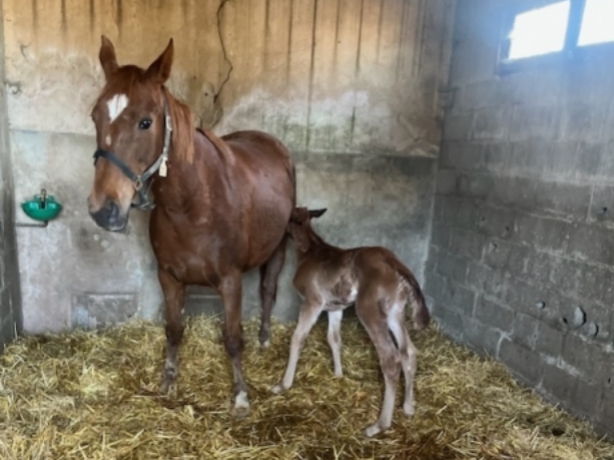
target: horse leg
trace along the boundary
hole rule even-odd
[[[374,309],[369,309],[369,306],[361,308],[357,302],[357,313],[363,325],[367,331],[376,349],[379,358],[381,370],[384,376],[385,386],[383,401],[379,417],[376,423],[366,428],[364,432],[367,437],[371,437],[386,430],[391,426],[395,400],[396,389],[400,376],[401,360],[397,349],[390,335],[388,327],[385,317],[381,316],[379,308],[373,305]]]
[[[405,382],[405,394],[403,406],[403,410],[406,415],[410,416],[414,414],[414,403],[413,386],[416,370],[417,352],[412,342],[408,331],[404,324],[404,304],[396,305],[395,306],[388,322],[388,325],[394,336],[400,353],[401,361]]]
[[[160,389],[162,393],[167,393],[177,377],[178,373],[178,352],[184,331],[184,327],[182,319],[182,310],[184,306],[184,296],[185,286],[166,271],[159,269],[158,274],[159,279],[165,298],[165,331],[167,340],[165,361]]]
[[[340,327],[343,314],[343,310],[328,311],[328,326],[327,339],[332,352],[334,368],[334,373],[335,377],[339,378],[343,376],[341,357],[341,342]]]
[[[266,348],[270,346],[270,321],[271,315],[276,299],[278,278],[285,261],[287,239],[285,235],[278,247],[276,248],[271,257],[266,263],[260,266],[260,294],[262,307],[261,320],[261,325],[259,333],[259,340],[262,347]]]
[[[298,323],[291,340],[290,353],[287,367],[285,373],[281,382],[271,388],[272,392],[278,394],[290,388],[293,383],[297,364],[300,352],[303,346],[305,339],[315,323],[323,308],[323,304],[312,304],[305,302],[301,308]]]
[[[223,337],[226,350],[232,360],[233,374],[233,395],[235,399],[234,414],[237,417],[245,417],[249,412],[250,406],[247,391],[247,386],[243,376],[242,363],[242,355],[244,348],[241,319],[242,309],[241,303],[242,287],[241,272],[237,272],[224,278],[220,284],[219,291],[223,302],[224,310],[224,322]]]

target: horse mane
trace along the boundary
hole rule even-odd
[[[193,115],[189,107],[175,98],[165,86],[162,86],[162,90],[166,99],[172,121],[171,154],[176,156],[180,160],[192,164],[194,157],[194,139],[195,127],[193,119]]]
[[[175,155],[180,161],[184,161],[192,164],[194,156],[194,137],[195,127],[192,113],[189,107],[174,97],[166,87],[162,84],[162,91],[168,105],[170,115],[172,120],[171,155]],[[139,85],[148,84],[148,82],[144,80],[145,70],[135,65],[126,65],[119,68],[114,76],[107,83],[96,102],[97,105],[100,100],[107,99],[110,95],[119,94],[124,94],[131,100]]]

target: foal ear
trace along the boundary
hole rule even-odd
[[[101,47],[99,53],[99,59],[107,80],[108,80],[113,73],[118,69],[118,65],[114,46],[110,40],[105,36],[103,34],[101,38],[102,42]]]
[[[292,211],[290,218],[290,222],[292,222],[298,224],[302,224],[308,217],[308,212],[307,208],[303,207],[295,207]]]
[[[327,208],[321,208],[323,209],[314,210],[310,210],[309,213],[309,217],[312,218],[317,218],[323,215],[327,210]]]
[[[146,72],[146,77],[153,79],[160,84],[164,84],[168,79],[170,77],[171,69],[173,62],[174,50],[173,39],[171,38],[166,48],[163,52],[149,67]]]

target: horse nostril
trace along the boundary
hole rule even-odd
[[[120,209],[118,205],[115,201],[108,201],[106,206],[108,210],[108,222],[110,225],[114,225],[117,221],[120,213]]]
[[[126,225],[127,221],[127,217],[123,215],[120,205],[114,200],[107,199],[103,202],[103,206],[96,211],[90,210],[90,214],[97,225],[107,230],[114,231],[121,231]]]
[[[113,217],[117,217],[119,214],[119,207],[116,202],[112,201],[110,206],[111,208],[111,214]]]

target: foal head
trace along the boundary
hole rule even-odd
[[[95,174],[93,186],[88,199],[89,214],[99,226],[109,231],[122,231],[126,226],[132,201],[137,193],[140,201],[146,200],[145,182],[159,170],[161,175],[166,166],[159,162],[165,143],[165,135],[170,138],[170,132],[166,127],[165,108],[168,103],[163,85],[169,77],[173,60],[173,43],[172,38],[162,54],[145,70],[133,65],[118,66],[114,45],[103,35],[99,57],[106,79],[106,84],[96,102],[91,114],[96,130],[97,150],[95,154]]]
[[[305,207],[295,207],[292,212],[288,226],[288,232],[295,242],[296,246],[301,252],[305,252],[309,249],[312,239],[315,234],[312,228],[310,222],[312,218],[317,218],[321,216],[326,212],[326,208],[315,210],[310,210]]]

